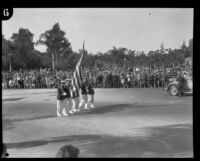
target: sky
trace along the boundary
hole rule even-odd
[[[130,50],[142,51],[146,52],[159,49],[162,42],[164,43],[164,47],[173,49],[180,47],[184,39],[187,46],[189,39],[193,38],[193,20],[194,8],[14,8],[13,15],[8,21],[2,21],[2,34],[9,40],[13,33],[17,33],[20,28],[28,28],[34,35],[34,42],[38,40],[40,35],[46,31],[52,29],[53,25],[58,22],[60,25],[61,30],[66,31],[66,37],[71,44],[73,50],[77,51],[82,48],[83,41],[85,40],[85,48],[89,53],[106,52],[114,47],[124,47]],[[42,51],[46,50],[45,46],[40,45],[35,47],[36,50]]]

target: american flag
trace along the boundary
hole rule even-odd
[[[82,75],[82,70],[81,65],[80,67],[83,58],[84,52],[84,42],[83,44],[83,49],[81,53],[81,56],[78,63],[77,62],[76,68],[74,72],[73,77],[71,82],[72,88],[70,91],[72,98],[80,96],[79,95],[79,91],[82,85],[82,78],[83,80]]]

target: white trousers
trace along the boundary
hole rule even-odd
[[[94,108],[94,95],[90,95],[88,94],[87,108]]]
[[[79,109],[83,108],[81,107],[86,107],[88,99],[88,96],[86,95],[82,95],[82,99],[79,104]]]
[[[57,100],[57,115],[65,115],[66,113],[65,104],[65,100]]]
[[[65,110],[68,114],[71,109],[72,104],[71,99],[72,98],[66,98],[65,100],[64,98],[64,102]]]
[[[74,111],[76,111],[78,109],[79,103],[79,97],[75,97],[77,98],[72,98],[72,106],[71,110]]]

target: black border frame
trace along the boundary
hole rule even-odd
[[[180,0],[180,1],[175,0],[171,1],[163,1],[165,2],[160,1],[156,2],[157,1],[148,1],[144,2],[144,0],[136,1],[135,3],[133,0],[131,5],[129,1],[129,3],[125,1],[117,1],[113,2],[111,1],[107,2],[103,1],[98,2],[96,1],[89,2],[86,0],[79,2],[75,1],[74,3],[73,1],[59,2],[57,1],[56,3],[52,1],[47,2],[43,1],[38,2],[22,1],[16,1],[11,2],[11,0],[6,0],[8,1],[4,1],[3,7],[1,7],[1,12],[4,7],[19,8],[192,8],[194,9],[193,42],[193,55],[193,75],[194,79],[193,98],[193,146],[194,158],[190,158],[193,159],[200,158],[200,145],[199,141],[200,133],[199,126],[200,128],[200,122],[198,119],[198,109],[200,106],[200,102],[198,102],[198,95],[200,90],[198,90],[199,88],[198,84],[196,83],[198,80],[198,73],[200,69],[200,67],[196,64],[198,64],[198,56],[200,56],[200,21],[200,5],[198,5],[197,1],[192,0],[185,2]],[[2,108],[0,111],[1,119],[1,123],[2,121]],[[2,32],[2,21],[1,22],[1,34]],[[1,93],[1,100],[2,98],[2,91]],[[1,144],[2,142],[2,136],[1,138]],[[2,127],[1,125],[1,129],[2,131]],[[2,20],[2,16],[1,19]]]

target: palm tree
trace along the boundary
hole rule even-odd
[[[59,23],[56,23],[51,30],[46,31],[46,32],[41,34],[38,41],[37,40],[36,45],[40,45],[38,44],[45,45],[47,48],[47,52],[51,53],[52,57],[52,65],[53,71],[55,68],[55,58],[56,60],[56,66],[57,64],[57,59],[58,56],[63,54],[67,52],[68,51],[72,51],[71,48],[71,43],[69,43],[67,39],[63,36],[65,36],[65,32],[60,29]]]

